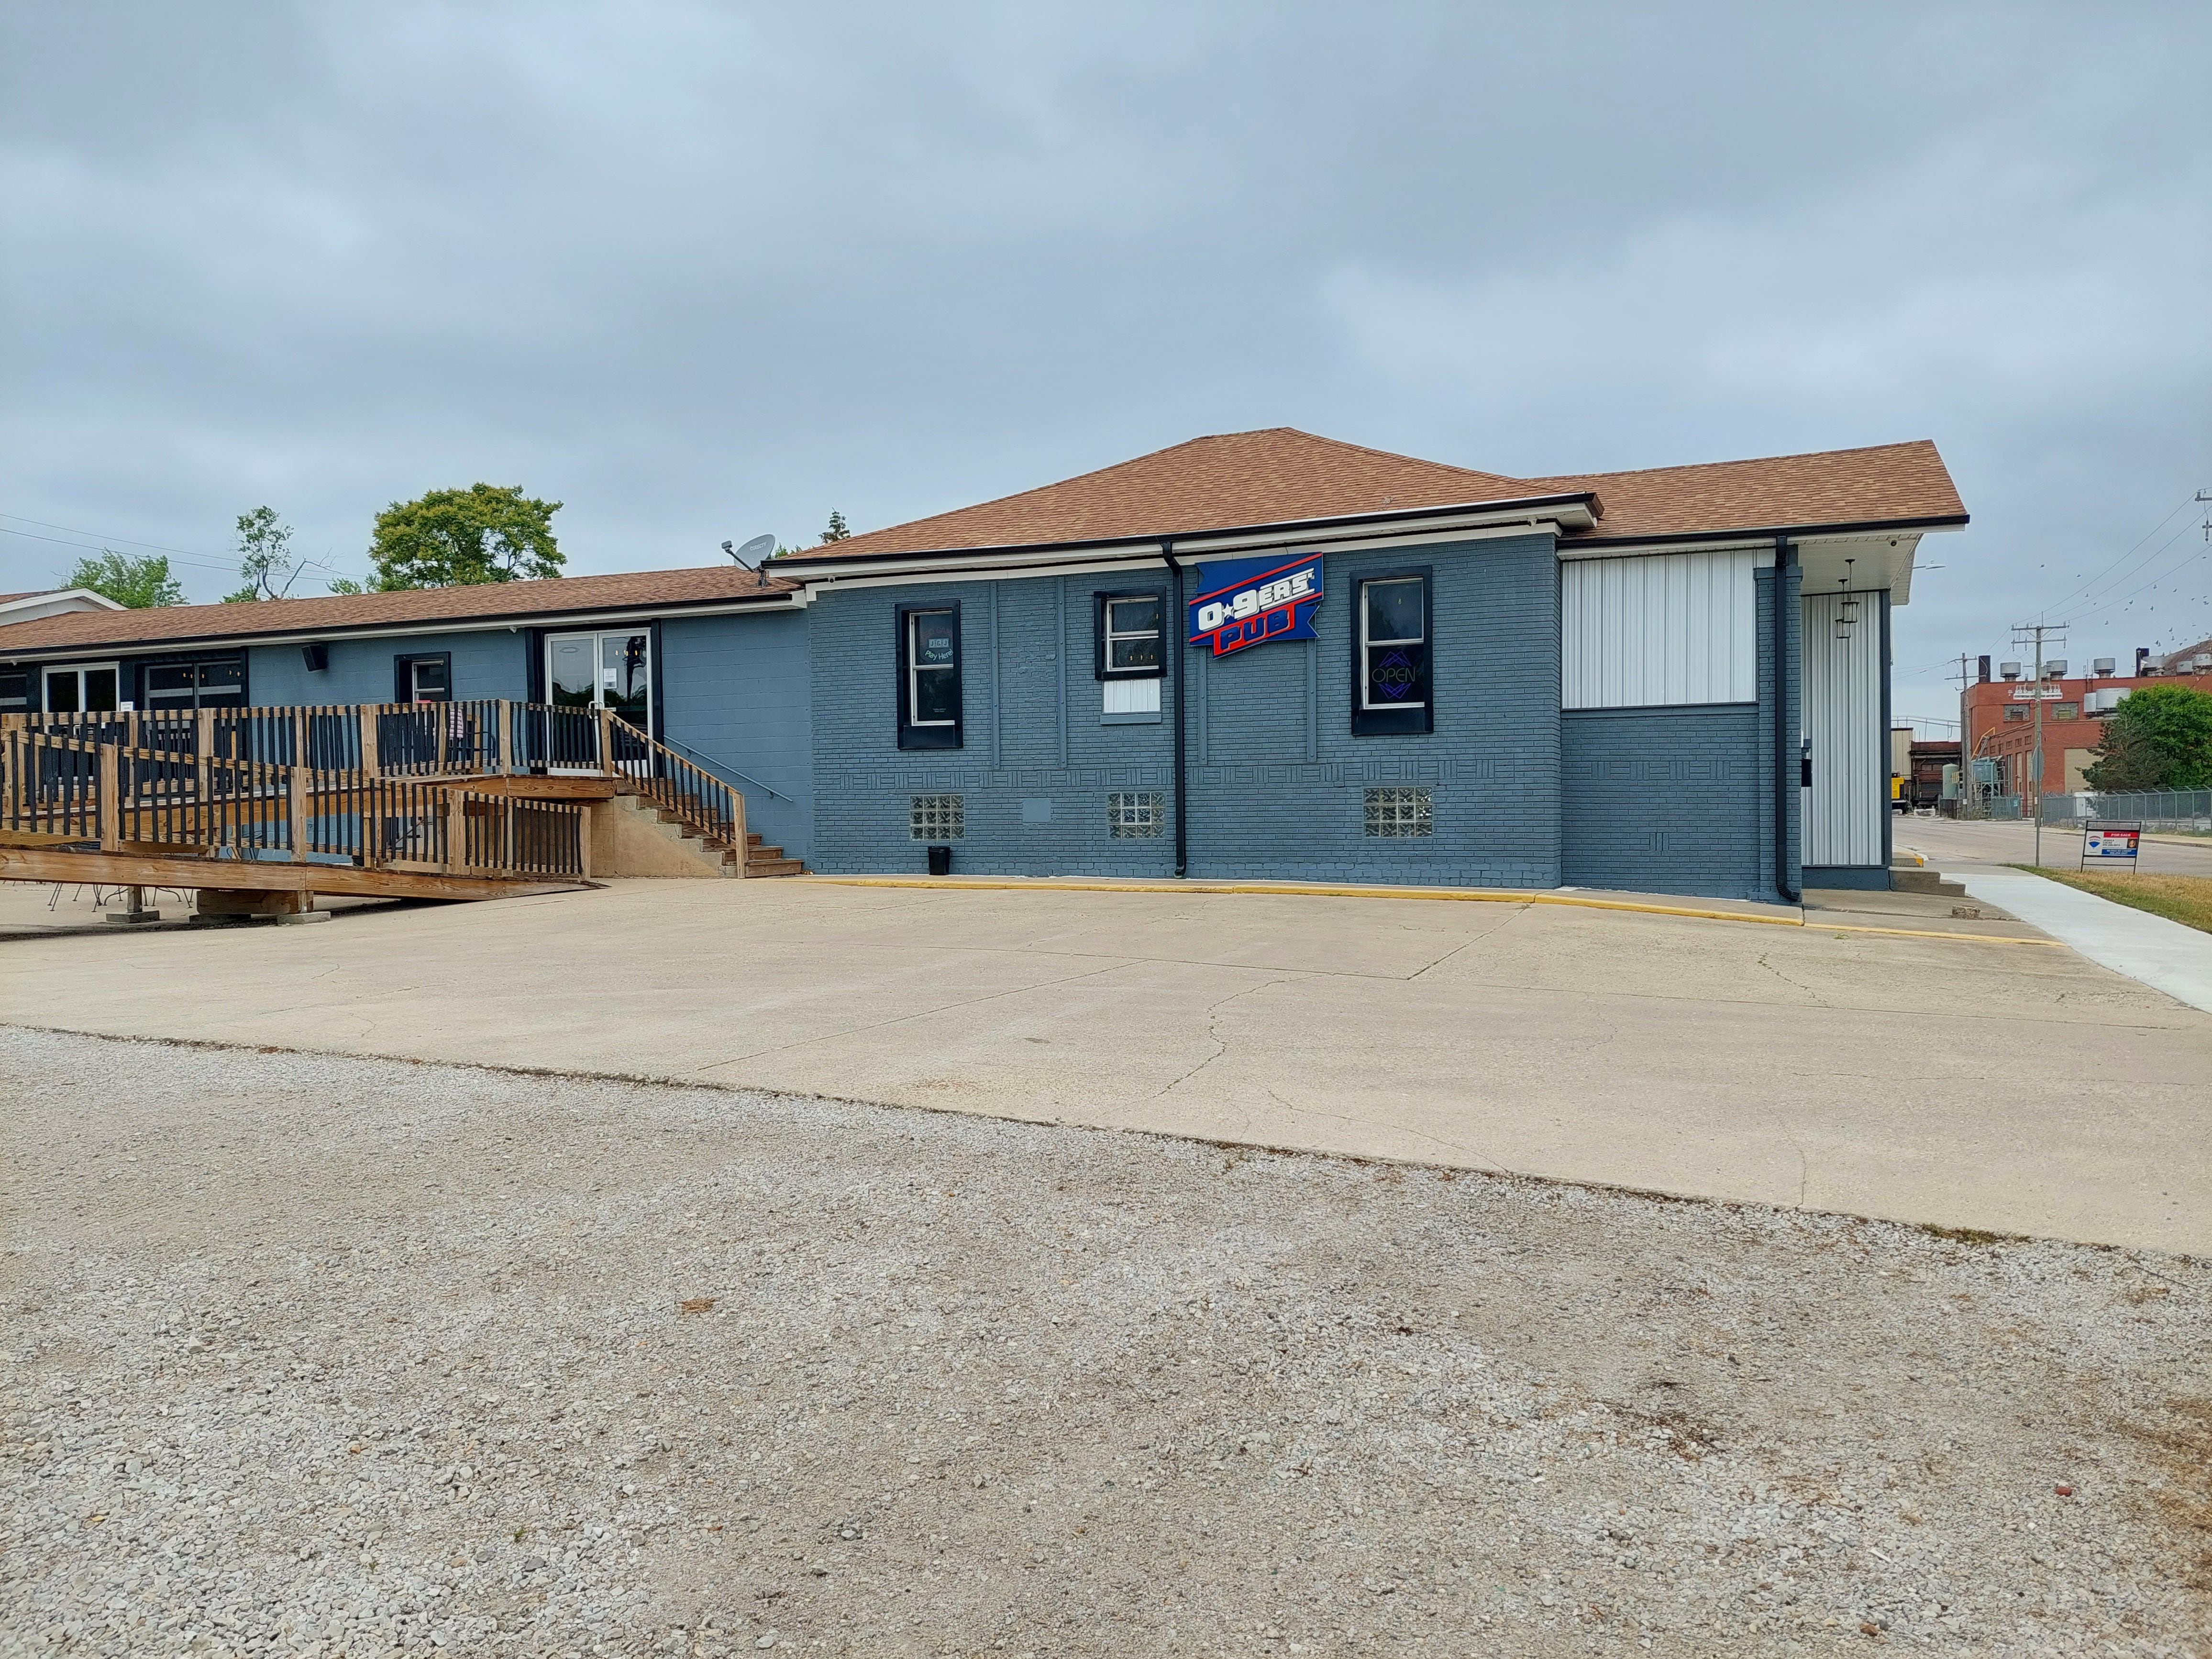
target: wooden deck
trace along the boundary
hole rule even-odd
[[[746,831],[743,796],[734,787],[605,712],[505,702],[3,716],[0,732],[0,879],[86,882],[246,892],[301,892],[465,899],[562,890],[588,884],[592,854],[586,813],[618,795],[641,797],[664,823],[705,847],[726,873],[748,876],[798,873],[804,866]]]

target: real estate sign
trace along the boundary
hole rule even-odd
[[[2081,867],[2086,868],[2089,860],[2136,861],[2138,857],[2141,832],[2141,824],[2107,824],[2087,830],[2084,838]]]

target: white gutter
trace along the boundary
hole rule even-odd
[[[1418,517],[1399,513],[1240,531],[1174,536],[1172,542],[1177,558],[1276,548],[1328,551],[1431,544],[1437,541],[1589,528],[1595,521],[1586,507],[1569,505],[1554,509],[1470,509]],[[830,565],[778,572],[785,579],[805,584],[854,585],[862,579],[896,578],[942,580],[948,575],[971,575],[975,579],[1052,574],[1164,562],[1165,539],[1122,543],[955,550],[920,557],[902,555],[854,558]]]

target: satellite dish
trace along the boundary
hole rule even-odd
[[[755,567],[775,552],[777,544],[774,534],[763,534],[749,539],[731,555],[742,566]],[[725,550],[729,551],[729,544],[724,543]]]

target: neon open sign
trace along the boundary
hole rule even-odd
[[[1272,556],[1215,562],[1198,567],[1201,591],[1188,605],[1188,643],[1211,645],[1214,656],[1224,656],[1253,645],[1277,641],[1316,638],[1312,616],[1322,596],[1322,562],[1317,557],[1285,562]]]

